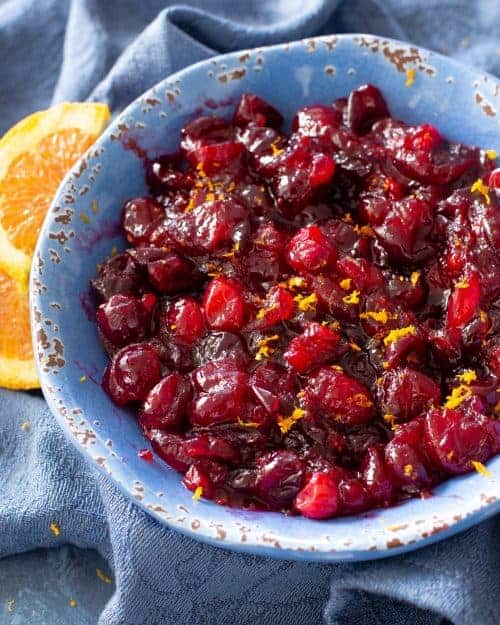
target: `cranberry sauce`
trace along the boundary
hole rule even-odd
[[[195,118],[182,130],[179,155],[159,157],[146,165],[150,196],[128,200],[123,207],[123,232],[131,248],[105,261],[92,285],[98,302],[98,331],[110,359],[102,385],[116,405],[136,408],[138,421],[157,455],[182,474],[187,489],[222,504],[283,511],[320,519],[359,512],[425,494],[450,475],[486,470],[482,464],[500,451],[499,391],[500,361],[500,169],[495,169],[495,153],[447,141],[432,124],[410,125],[392,118],[378,89],[367,84],[329,105],[306,106],[295,113],[290,136],[281,131],[282,114],[254,94],[243,94],[231,121],[212,116]]]

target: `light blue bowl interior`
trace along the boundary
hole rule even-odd
[[[125,199],[146,194],[143,163],[133,146],[146,150],[149,156],[177,150],[180,130],[187,120],[201,113],[230,116],[241,92],[255,92],[281,110],[289,122],[298,107],[313,103],[328,103],[367,81],[381,87],[393,115],[410,122],[433,122],[449,138],[500,150],[499,118],[495,111],[500,103],[499,88],[494,79],[461,66],[441,56],[408,48],[403,44],[364,37],[368,47],[350,36],[317,40],[229,55],[198,64],[166,80],[133,104],[109,128],[79,166],[66,179],[45,222],[33,268],[31,290],[35,344],[43,389],[52,408],[71,440],[127,494],[160,520],[194,537],[231,548],[280,557],[314,560],[368,559],[398,553],[463,529],[499,510],[500,456],[490,462],[491,480],[476,474],[454,479],[436,489],[436,496],[427,500],[413,500],[395,508],[374,511],[368,515],[322,522],[270,513],[253,513],[221,507],[207,501],[193,502],[191,495],[181,484],[180,476],[159,460],[149,464],[138,457],[137,451],[148,447],[131,412],[115,407],[98,385],[107,360],[89,314],[88,286],[98,263],[125,244],[118,230],[121,207]],[[412,59],[398,69],[390,50],[402,50],[403,57]],[[414,84],[406,88],[404,68],[417,67]]]

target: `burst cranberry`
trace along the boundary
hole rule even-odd
[[[234,422],[244,413],[248,390],[248,375],[242,371],[233,362],[219,361],[215,363],[209,363],[193,371],[193,379],[198,390],[190,405],[189,413],[191,424],[203,426],[219,423]]]
[[[347,122],[349,126],[355,133],[362,134],[370,130],[373,123],[382,118],[389,117],[389,113],[387,106],[383,97],[379,90],[371,85],[364,85],[352,91],[348,98],[347,111]]]
[[[146,197],[130,200],[124,205],[123,214],[123,228],[129,243],[136,245],[147,242],[147,235],[150,231],[151,225],[156,222],[164,216],[164,209],[155,199]]]
[[[212,499],[218,486],[223,484],[227,477],[227,469],[223,464],[207,459],[194,462],[189,468],[186,473],[183,481],[185,485],[189,490],[194,491],[198,488],[201,488],[201,496],[207,499]]]
[[[192,393],[191,386],[187,380],[182,376],[176,373],[172,373],[164,378],[150,390],[140,411],[139,417],[142,427],[146,429],[154,429],[152,428],[164,429],[177,428],[182,425],[184,416]]]
[[[120,347],[128,343],[137,341],[149,335],[151,330],[152,316],[152,310],[148,305],[148,300],[143,297],[142,300],[134,296],[117,294],[112,296],[109,300],[98,308],[96,315],[98,326],[105,338],[116,346]],[[155,300],[154,296],[150,296]]]
[[[257,313],[258,327],[262,329],[270,327],[280,322],[291,318],[295,310],[295,303],[292,296],[287,289],[280,286],[276,286],[271,288],[267,294],[262,306]]]
[[[204,311],[207,324],[211,330],[237,331],[243,327],[245,312],[242,287],[236,281],[222,277],[220,278],[214,278],[207,288],[204,295],[203,304]]]
[[[402,368],[386,372],[383,376],[379,390],[381,406],[385,414],[389,414],[400,420],[408,420],[423,413],[429,406],[438,404],[440,397],[440,388],[431,378],[415,370],[408,368]]]
[[[246,93],[241,96],[233,118],[234,123],[238,126],[246,126],[250,124],[255,124],[258,126],[268,126],[278,128],[282,123],[283,119],[280,113],[275,108],[259,97],[253,94]]]
[[[173,294],[180,291],[188,289],[193,283],[194,271],[192,263],[173,252],[165,254],[162,258],[155,259],[147,263],[147,271],[149,282],[159,293],[166,294]]]
[[[287,261],[294,270],[301,273],[314,272],[328,269],[336,259],[336,252],[330,243],[328,239],[317,226],[309,226],[298,231],[288,244],[287,249]]]
[[[238,450],[223,438],[218,436],[204,435],[200,435],[186,441],[185,450],[188,455],[193,458],[208,458],[213,460],[217,460],[234,463],[238,460]]]
[[[364,483],[372,500],[378,503],[387,504],[392,500],[394,492],[394,485],[385,463],[383,450],[383,446],[373,445],[368,448],[362,464],[362,474]]]
[[[257,495],[274,507],[280,508],[290,504],[301,488],[302,484],[304,469],[303,463],[296,454],[290,451],[270,451],[261,456],[257,463],[257,474],[255,486]]]
[[[117,254],[106,261],[100,270],[98,277],[91,281],[92,291],[100,302],[105,301],[114,295],[120,294],[124,295],[131,294],[137,294],[142,284],[142,280],[137,265],[131,257],[127,254]]]
[[[434,460],[438,466],[448,473],[458,474],[470,471],[473,466],[471,462],[485,462],[493,453],[494,444],[487,420],[475,414],[464,413],[458,410],[436,408],[427,414],[425,420],[425,440]]]
[[[477,275],[473,274],[468,278],[456,284],[448,301],[447,316],[447,325],[451,328],[458,328],[462,327],[469,322],[477,311],[479,307],[481,291],[479,281]]]
[[[183,297],[172,302],[168,309],[166,317],[167,331],[178,343],[190,345],[196,342],[203,334],[205,326],[202,311],[197,301],[190,297]]]
[[[336,369],[324,367],[309,378],[309,382],[305,390],[305,400],[308,407],[318,410],[333,420],[337,422],[351,425],[370,422],[374,415],[375,409],[370,391],[362,384],[355,379]]]
[[[280,410],[284,412],[291,411],[296,400],[296,395],[298,388],[298,382],[296,377],[293,373],[274,363],[269,362],[257,367],[252,374],[250,383],[252,391],[265,410],[270,414],[276,413]]]
[[[192,458],[185,453],[185,439],[180,435],[171,433],[161,429],[152,429],[146,433],[156,453],[173,468],[178,471],[185,472],[193,462]]]
[[[316,472],[311,475],[300,492],[296,496],[294,502],[294,506],[303,516],[314,519],[324,519],[329,518],[335,515],[339,508],[339,493],[338,486],[333,476],[326,472]]]
[[[337,128],[342,123],[342,113],[332,107],[321,105],[315,105],[313,106],[307,106],[299,110],[295,116],[292,124],[293,130],[301,134],[314,137],[327,135],[333,129]]]
[[[146,344],[132,344],[124,347],[116,353],[106,370],[103,379],[103,387],[117,405],[121,406],[131,402],[144,400],[152,387],[159,381],[161,374],[159,357],[154,349]]]
[[[335,357],[340,339],[340,335],[334,330],[324,325],[314,322],[307,325],[303,333],[291,340],[285,353],[284,357],[290,366],[299,373],[304,373],[311,368],[330,361]]]
[[[343,514],[354,514],[367,509],[371,504],[368,492],[362,482],[354,477],[349,479],[341,480],[338,486],[339,496]]]
[[[424,437],[424,425],[423,420],[419,418],[397,428],[394,437],[387,445],[385,449],[385,462],[393,477],[400,485],[418,488],[429,486],[432,482],[432,474],[430,470],[430,462],[427,457],[425,448],[422,444]]]

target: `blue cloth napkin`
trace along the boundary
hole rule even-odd
[[[39,394],[0,391],[0,557],[68,543],[84,549],[97,549],[114,571],[116,589],[100,617],[98,625],[246,625],[310,625],[322,622],[332,625],[496,625],[500,624],[500,523],[498,517],[449,540],[404,556],[368,564],[314,565],[240,555],[197,543],[158,524],[126,499],[67,443]],[[160,0],[11,0],[0,7],[0,133],[28,113],[63,100],[105,100],[117,112],[147,88],[174,71],[215,53],[332,32],[368,32],[410,40],[500,74],[500,3],[489,0],[279,0],[208,0],[176,5]]]

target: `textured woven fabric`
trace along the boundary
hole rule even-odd
[[[240,555],[197,543],[161,526],[127,500],[106,479],[96,473],[66,440],[39,394],[0,391],[0,557],[69,543],[83,549],[96,549],[114,571],[116,589],[100,617],[98,625],[295,625],[311,625],[323,622],[332,625],[441,625],[444,618],[456,625],[498,625],[500,621],[500,522],[497,518],[452,539],[408,555],[372,563],[333,565],[311,565]],[[489,0],[351,0],[273,0],[208,0],[176,5],[158,0],[11,0],[0,7],[0,133],[29,112],[62,100],[94,99],[108,101],[114,112],[168,74],[215,53],[332,32],[368,32],[410,40],[500,74],[500,47],[496,44],[500,23],[500,3]],[[50,531],[50,524],[57,521],[59,533]],[[90,622],[76,615],[73,623]]]

